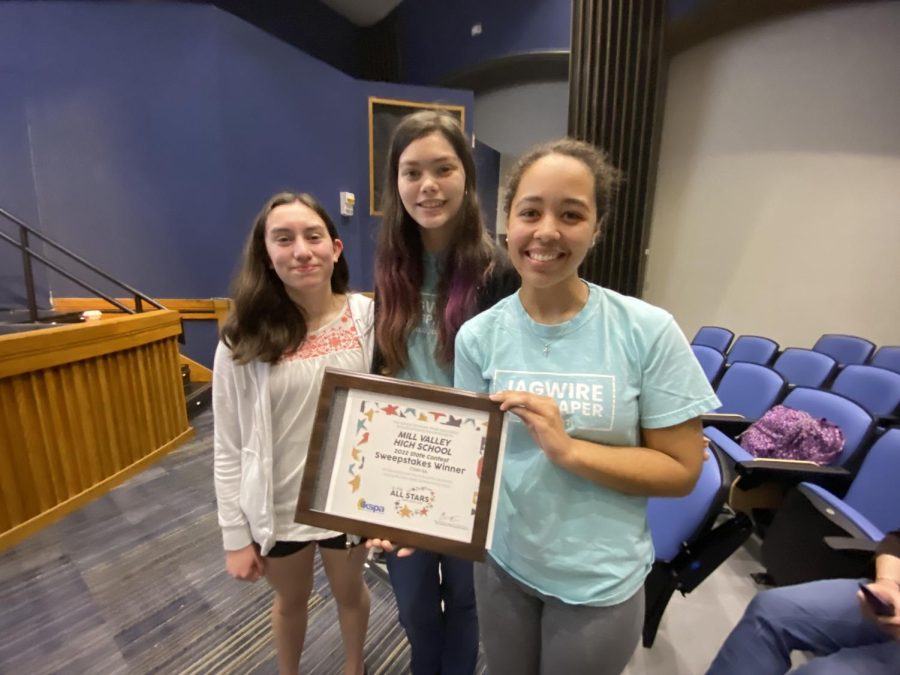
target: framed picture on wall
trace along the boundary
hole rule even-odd
[[[441,110],[447,111],[458,119],[461,126],[465,128],[465,110],[464,106],[431,102],[421,102],[373,97],[369,97],[369,109],[368,113],[369,131],[370,215],[381,215],[380,201],[387,163],[390,139],[397,125],[407,115],[424,109]]]

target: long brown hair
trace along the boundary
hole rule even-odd
[[[328,214],[315,198],[306,193],[280,192],[270,198],[257,215],[243,250],[241,267],[232,284],[232,309],[221,332],[222,341],[231,349],[234,361],[243,364],[256,359],[269,363],[276,363],[285,352],[296,350],[307,336],[307,322],[302,310],[288,297],[284,284],[272,268],[265,242],[265,227],[268,216],[276,207],[298,202],[312,209],[323,221],[332,240],[339,239],[337,230]],[[349,281],[349,269],[345,258],[342,254],[334,265],[331,280],[332,293],[341,294],[347,292]]]
[[[462,323],[474,314],[479,287],[490,272],[493,256],[493,245],[485,232],[477,196],[475,163],[464,132],[453,115],[438,111],[423,111],[406,116],[395,129],[390,144],[382,201],[383,218],[375,255],[375,290],[379,306],[375,329],[376,342],[388,374],[394,374],[408,363],[407,338],[421,318],[421,287],[424,279],[423,246],[419,227],[403,206],[398,189],[399,157],[413,141],[437,132],[449,142],[462,164],[465,176],[465,192],[459,211],[453,218],[456,222],[452,239],[445,253],[434,316],[437,333],[436,359],[443,364],[452,363],[455,337]]]

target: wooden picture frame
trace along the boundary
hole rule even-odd
[[[365,537],[389,539],[396,544],[444,553],[472,560],[482,560],[490,542],[499,484],[506,416],[487,395],[327,367],[323,379],[295,516],[297,522]]]
[[[447,104],[435,102],[423,102],[375,97],[368,98],[369,161],[369,177],[370,215],[377,216],[382,215],[380,207],[381,192],[383,188],[390,142],[395,128],[406,115],[423,110],[444,110],[456,116],[462,128],[465,129],[465,107],[461,105]]]

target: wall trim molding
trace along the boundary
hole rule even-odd
[[[667,23],[665,38],[665,49],[668,55],[677,54],[705,41],[751,25],[829,6],[845,4],[858,4],[858,0],[754,0],[750,2],[743,0],[701,0],[695,9],[684,16],[673,19]]]
[[[473,90],[476,94],[483,91],[530,82],[568,80],[570,54],[568,50],[543,50],[512,55],[491,59],[457,71],[441,80],[437,86]]]

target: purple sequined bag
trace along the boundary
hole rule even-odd
[[[754,456],[760,458],[800,460],[811,461],[821,465],[829,464],[839,455],[844,445],[844,437],[841,428],[824,418],[818,420],[805,412],[782,405],[776,405],[743,432],[739,438],[741,447]]]

